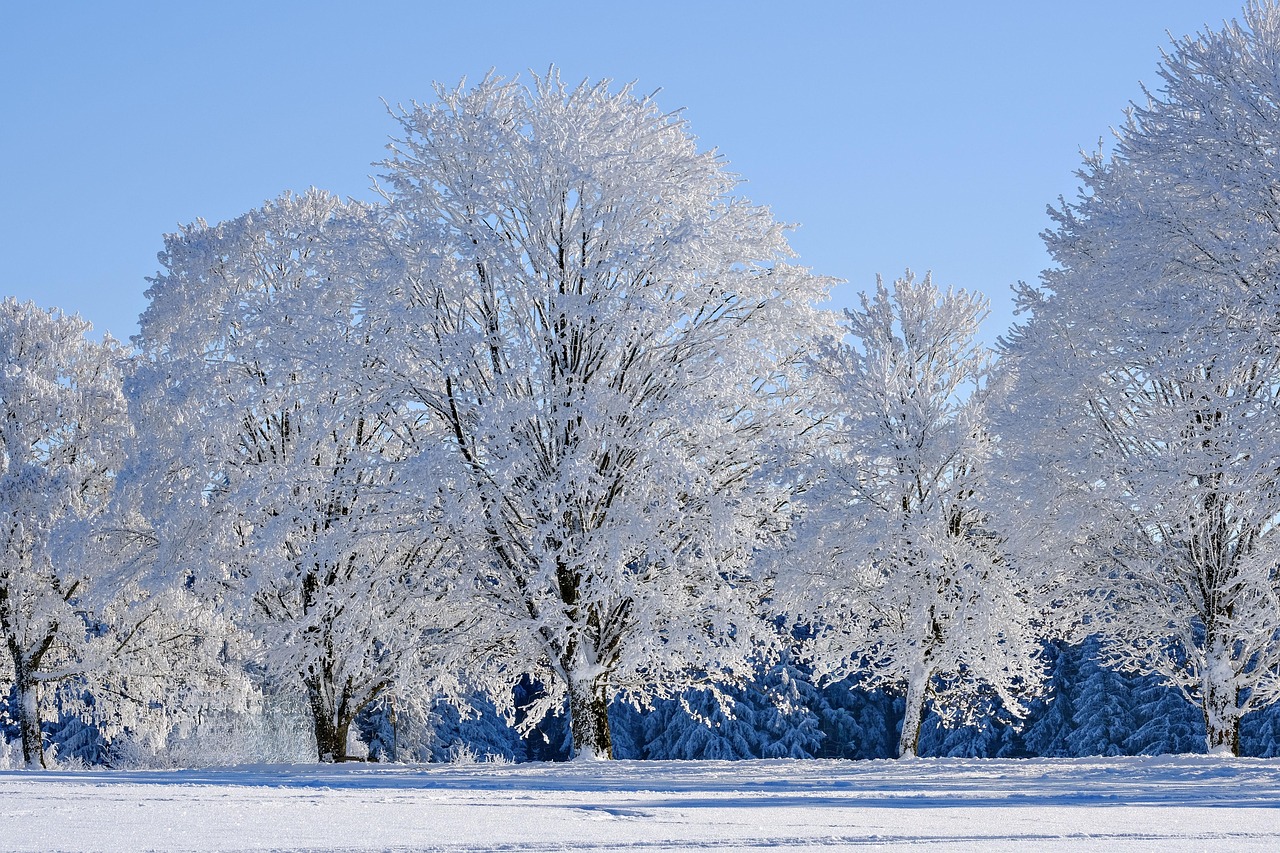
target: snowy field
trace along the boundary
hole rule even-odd
[[[408,767],[369,765],[261,767],[199,771],[0,773],[0,849],[9,851],[511,851],[823,849],[989,851],[1037,850],[1280,851],[1280,761],[1177,758],[1155,759],[867,762],[804,761],[595,763]]]

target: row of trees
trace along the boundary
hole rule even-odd
[[[858,677],[836,681],[819,680],[809,666],[786,654],[743,685],[726,685],[720,697],[696,689],[641,709],[618,699],[608,708],[614,758],[637,760],[729,760],[759,758],[885,759],[895,757],[905,710],[904,696],[866,688]],[[1203,751],[1206,737],[1201,713],[1157,676],[1120,672],[1106,665],[1097,637],[1078,644],[1048,644],[1043,652],[1050,662],[1044,695],[1026,701],[1024,717],[1015,720],[989,695],[985,711],[966,724],[929,710],[919,728],[918,755],[931,757],[1006,758],[1148,755]],[[375,702],[356,715],[349,755],[375,761],[425,762],[563,761],[573,754],[566,718],[550,715],[529,730],[506,718],[481,694],[470,694],[465,711],[442,698],[425,718],[385,702]],[[94,723],[65,708],[44,722],[48,749],[60,766],[98,765],[182,767],[209,763],[292,762],[314,760],[314,743],[304,704],[274,702],[251,715],[223,714],[206,718],[198,728],[170,739],[162,754],[151,755],[127,741],[105,738]],[[1275,758],[1280,753],[1280,703],[1241,718],[1240,755]],[[0,715],[0,734],[15,741],[6,748],[0,740],[0,768],[21,760],[16,730]],[[537,685],[521,683],[514,692],[518,708],[531,700]]]
[[[811,667],[787,655],[760,670],[750,683],[726,688],[727,704],[700,690],[673,699],[656,700],[648,710],[617,701],[610,708],[615,758],[637,760],[728,760],[762,758],[882,759],[896,757],[906,705],[903,694],[867,688],[860,676],[831,682],[815,676]],[[983,699],[986,709],[967,724],[930,710],[919,727],[918,755],[931,757],[1000,758],[1148,755],[1202,751],[1206,740],[1201,714],[1158,676],[1121,672],[1107,666],[1097,637],[1075,644],[1049,643],[1043,651],[1050,664],[1044,694],[1026,701],[1022,719],[1013,719],[992,694]],[[363,741],[378,760],[428,759],[438,761],[563,759],[570,754],[562,718],[549,718],[523,737],[479,702],[480,712],[462,720],[446,705],[428,726],[389,720],[385,709],[374,708],[357,720]],[[1242,718],[1240,754],[1261,757],[1280,755],[1280,708],[1278,704]]]
[[[1165,86],[1132,111],[1110,154],[1087,159],[1080,199],[1060,205],[1046,240],[1058,265],[1019,297],[1030,317],[993,353],[976,341],[986,301],[907,274],[838,319],[816,308],[834,282],[791,264],[782,225],[735,193],[736,181],[715,153],[699,152],[684,122],[624,87],[563,85],[554,72],[527,87],[493,77],[402,110],[376,204],[349,203],[312,189],[214,226],[199,222],[168,236],[133,350],[87,340],[82,321],[8,300],[2,310],[0,615],[25,761],[42,763],[41,703],[76,703],[110,732],[165,736],[219,712],[246,713],[265,694],[303,697],[321,759],[342,760],[356,715],[375,704],[422,717],[437,697],[485,694],[499,712],[532,728],[549,714],[566,716],[575,754],[613,754],[609,706],[619,700],[644,707],[700,689],[728,709],[727,691],[797,644],[821,679],[848,679],[904,697],[898,754],[915,755],[928,707],[962,723],[998,704],[1015,717],[1041,688],[1045,640],[1101,635],[1109,661],[1165,679],[1203,714],[1207,749],[1238,753],[1240,716],[1280,699],[1280,620],[1275,533],[1278,455],[1277,146],[1280,8],[1260,2],[1224,30],[1177,42],[1160,70]]]

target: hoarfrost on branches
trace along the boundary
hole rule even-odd
[[[1082,567],[1080,575],[1058,572],[1061,599],[1082,601],[1084,629],[1105,631],[1111,659],[1138,671],[1160,673],[1204,713],[1209,751],[1238,752],[1240,716],[1280,699],[1280,608],[1278,602],[1280,484],[1280,285],[1280,110],[1280,9],[1270,2],[1249,4],[1243,22],[1174,43],[1159,72],[1163,86],[1131,110],[1110,157],[1092,155],[1084,164],[1082,197],[1051,212],[1057,224],[1044,238],[1057,266],[1045,272],[1041,289],[1023,289],[1021,305],[1035,315],[1012,334],[1008,349],[1018,377],[1003,429],[1010,439],[1010,483],[1025,517],[1045,514],[1039,529],[1027,523],[1023,557],[1047,567]]]
[[[387,360],[408,401],[428,414],[446,440],[426,451],[424,482],[440,484],[450,537],[467,544],[477,600],[513,673],[529,670],[547,685],[543,710],[568,705],[576,753],[609,757],[611,749],[606,709],[612,696],[668,695],[686,685],[744,677],[769,632],[756,613],[763,592],[751,555],[783,527],[789,498],[775,480],[761,476],[777,444],[798,429],[790,385],[808,341],[829,325],[812,304],[825,298],[830,282],[790,265],[783,229],[766,210],[733,195],[736,183],[715,152],[699,152],[683,121],[626,88],[613,92],[607,83],[566,88],[553,72],[527,86],[490,77],[472,89],[438,90],[438,102],[402,112],[403,135],[385,164],[388,211],[404,260],[399,334],[389,336]]]
[[[814,648],[817,672],[835,679],[862,672],[864,685],[902,690],[907,701],[898,754],[914,757],[927,700],[959,717],[967,710],[966,695],[981,689],[994,691],[1012,712],[1020,710],[1019,694],[1040,683],[1034,613],[1025,578],[1005,557],[979,496],[992,447],[983,412],[993,386],[988,382],[992,354],[974,339],[988,304],[980,295],[939,289],[928,276],[918,281],[909,273],[889,287],[880,281],[873,296],[863,296],[860,308],[844,312],[848,341],[831,341],[815,360],[815,370],[828,389],[829,450],[819,461],[819,478],[805,496],[808,509],[783,573],[798,617],[815,625]]]
[[[130,732],[132,737],[162,743],[170,727],[203,699],[187,677],[218,667],[187,621],[180,625],[182,591],[149,587],[136,555],[145,548],[120,523],[112,498],[130,431],[121,379],[129,354],[108,335],[99,344],[86,338],[90,326],[79,318],[8,299],[0,303],[0,549],[0,630],[7,654],[1,674],[13,684],[23,759],[29,767],[47,763],[41,723],[52,706],[91,718],[106,737]],[[157,709],[157,697],[168,693],[174,704]]]
[[[451,619],[437,575],[448,547],[435,537],[432,506],[419,501],[398,463],[419,452],[424,438],[416,415],[388,396],[370,340],[386,332],[368,306],[367,284],[378,280],[379,240],[370,237],[370,210],[315,190],[300,196],[287,195],[233,221],[211,226],[199,222],[167,237],[163,273],[154,278],[138,341],[144,358],[130,385],[144,445],[135,455],[131,475],[145,492],[144,511],[157,532],[163,561],[190,578],[190,585],[214,607],[224,608],[258,643],[257,658],[271,684],[296,688],[307,696],[320,758],[344,760],[351,723],[363,706],[392,693],[407,702],[434,692],[423,687],[429,674],[444,675],[432,655],[440,651],[441,626]]]

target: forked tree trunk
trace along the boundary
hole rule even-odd
[[[19,655],[15,661],[15,684],[18,708],[18,723],[25,767],[31,769],[46,768],[39,705],[40,683],[34,678],[28,663]]]
[[[340,701],[333,686],[320,677],[308,675],[304,680],[307,690],[318,757],[321,762],[342,762],[348,760],[346,750],[349,730],[354,714],[350,713],[345,697]]]
[[[592,679],[571,682],[569,689],[569,709],[574,758],[586,758],[609,759],[613,758],[608,715],[608,692],[607,675]]]
[[[37,769],[46,767],[40,713],[40,682],[35,676],[44,655],[52,645],[55,633],[51,630],[33,653],[26,653],[21,642],[11,627],[11,618],[5,610],[0,610],[0,621],[3,625],[5,643],[14,667],[14,685],[17,701],[18,727],[23,752],[24,764],[27,768]],[[7,604],[7,594],[0,587],[0,604]]]

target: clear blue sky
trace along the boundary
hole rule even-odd
[[[559,65],[565,78],[634,80],[668,109],[682,108],[703,145],[718,148],[745,182],[743,193],[801,228],[791,238],[804,264],[850,282],[837,290],[837,304],[851,304],[876,275],[932,269],[938,282],[985,291],[996,307],[985,334],[992,339],[1010,324],[1009,285],[1034,278],[1048,262],[1037,234],[1048,224],[1045,204],[1075,192],[1080,149],[1094,147],[1140,94],[1139,81],[1155,84],[1159,51],[1169,40],[1237,16],[1243,0],[1073,0],[1069,2],[832,2],[728,0],[669,2],[393,2],[6,2],[0,19],[0,293],[79,313],[120,338],[133,334],[164,233],[200,216],[212,222],[235,216],[286,190],[313,186],[364,199],[393,124],[380,103],[430,99],[432,80],[478,79],[491,67],[507,75]]]

